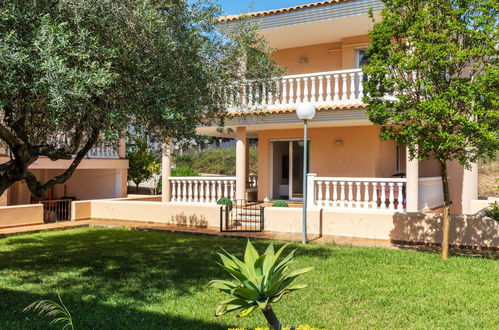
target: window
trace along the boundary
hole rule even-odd
[[[367,55],[367,47],[360,47],[355,49],[355,66],[356,68],[360,68],[365,65],[370,63],[369,62]]]

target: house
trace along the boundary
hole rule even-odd
[[[101,199],[110,198],[126,197],[128,160],[125,155],[125,139],[120,139],[118,147],[108,146],[102,142],[92,148],[80,164],[70,179],[63,184],[53,186],[47,193],[47,200],[57,200],[63,198],[69,198],[79,200]],[[41,157],[28,168],[41,180],[52,178],[61,173],[70,166],[72,160],[62,160],[52,161],[46,157]],[[6,191],[0,198],[0,206],[5,206],[37,203],[41,200],[32,196],[25,182],[17,182]],[[10,158],[8,149],[0,147],[0,163],[7,162]]]
[[[240,94],[227,96],[240,99],[243,105],[229,110],[232,116],[226,120],[224,129],[211,125],[198,127],[197,134],[235,139],[237,152],[236,177],[169,178],[170,154],[167,147],[163,157],[164,201],[212,203],[224,196],[234,200],[248,200],[252,193],[257,201],[285,200],[303,202],[303,123],[296,115],[296,106],[301,103],[313,103],[317,110],[315,118],[309,121],[309,173],[307,181],[309,194],[306,204],[313,208],[384,212],[409,212],[438,210],[443,204],[442,186],[438,162],[431,160],[408,160],[405,146],[398,146],[392,141],[382,141],[379,137],[379,129],[368,120],[362,100],[364,76],[360,68],[367,60],[366,49],[369,44],[368,32],[373,24],[368,14],[370,7],[376,14],[382,7],[382,2],[374,0],[330,0],[292,7],[246,14],[260,25],[260,32],[275,50],[272,55],[278,65],[287,69],[287,75],[267,81],[244,82]],[[456,163],[449,163],[449,175],[453,213],[469,213],[471,200],[477,199],[477,166],[468,171]],[[258,180],[250,179],[248,171],[248,142],[250,138],[258,140]],[[241,16],[233,15],[220,18],[222,24],[233,25]]]

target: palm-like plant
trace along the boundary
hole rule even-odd
[[[292,285],[293,281],[300,275],[313,269],[311,267],[290,271],[289,264],[293,262],[295,249],[278,263],[277,261],[287,245],[283,246],[276,253],[272,243],[261,256],[248,239],[243,261],[225,251],[225,254],[219,254],[223,264],[220,264],[236,281],[217,280],[211,281],[211,285],[228,294],[232,297],[219,303],[215,315],[218,317],[228,312],[239,311],[238,317],[247,316],[256,309],[260,308],[269,324],[275,329],[281,329],[282,326],[272,309],[271,304],[279,301],[287,294],[306,287],[306,285],[296,284]]]
[[[27,306],[23,311],[31,311],[38,312],[38,316],[42,315],[53,318],[50,324],[62,323],[62,330],[67,329],[74,330],[74,327],[72,317],[69,311],[64,304],[59,294],[58,293],[59,303],[51,300],[42,300],[36,301]]]

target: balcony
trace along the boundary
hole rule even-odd
[[[304,102],[314,103],[318,109],[327,109],[360,107],[364,105],[362,101],[364,94],[363,88],[364,74],[361,69],[345,70],[285,76],[272,79],[247,81],[225,91],[229,104],[229,112],[237,113],[244,112],[254,112],[260,110],[275,112],[292,109],[298,104]]]

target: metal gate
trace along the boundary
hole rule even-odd
[[[39,201],[43,206],[43,212],[44,222],[46,223],[62,221],[71,221],[71,211],[72,199],[62,199],[60,200],[49,200]]]
[[[233,201],[233,206],[224,206],[221,208],[220,219],[220,232],[261,232],[264,228],[264,207],[262,207],[260,203],[254,202],[250,202],[242,200]]]

